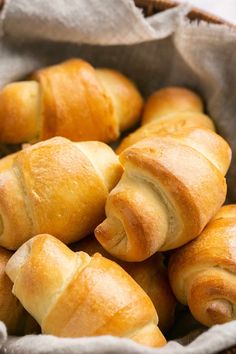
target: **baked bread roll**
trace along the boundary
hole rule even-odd
[[[152,346],[160,346],[165,344],[165,340],[157,326],[158,318],[154,307],[150,299],[134,280],[117,264],[97,254],[92,257],[83,252],[76,253],[72,251],[60,241],[49,235],[39,235],[24,243],[12,257],[7,265],[6,272],[14,284],[13,292],[27,310],[37,321],[40,325],[43,333],[51,334],[63,337],[77,337],[103,335],[107,334],[130,338],[142,344]]]
[[[35,332],[39,332],[39,327],[35,321],[24,309],[17,298],[12,294],[12,284],[5,272],[6,265],[8,261],[12,255],[12,253],[0,247],[0,321],[4,322],[7,328],[8,333],[14,335],[21,335]]]
[[[226,185],[224,176],[230,163],[231,151],[225,140],[211,130],[199,129],[190,129],[176,136],[161,138],[150,138],[142,141],[126,149],[120,156],[120,160],[125,170],[124,174],[119,182],[109,195],[106,204],[106,212],[107,218],[96,228],[95,233],[97,239],[107,251],[117,258],[128,261],[142,261],[158,251],[165,251],[177,248],[199,235],[208,222],[217,212],[225,200],[226,194]]]
[[[170,280],[173,290],[180,302],[188,305],[193,315],[198,321],[207,326],[224,323],[232,320],[236,320],[236,259],[235,255],[236,245],[236,205],[228,205],[221,208],[214,218],[212,219],[199,237],[183,247],[175,251],[171,257],[169,265],[169,274]]]
[[[210,130],[215,131],[214,125],[211,119],[206,115],[201,113],[185,112],[172,112],[174,113],[162,117],[149,123],[142,126],[124,138],[121,142],[116,150],[116,153],[119,154],[127,148],[146,138],[155,137],[159,136],[160,137],[176,135],[180,135],[186,130],[194,128],[201,128]]]
[[[142,125],[158,120],[164,116],[174,113],[179,112],[177,113],[189,112],[198,113],[202,113],[204,108],[202,100],[197,94],[190,90],[182,87],[168,87],[157,90],[153,93],[149,98],[146,103],[145,108],[143,114]]]
[[[142,140],[149,137],[160,136],[165,136],[180,133],[187,128],[201,128],[215,130],[213,122],[207,115],[203,114],[203,105],[200,97],[190,90],[178,87],[168,87],[157,91],[148,99],[144,107],[143,120],[141,127],[123,139],[116,151],[119,154],[125,149]]]
[[[64,138],[57,137],[28,147],[23,150],[4,159],[5,162],[0,163],[0,211],[1,221],[0,226],[1,232],[0,245],[10,249],[16,249],[29,238],[41,232],[51,232],[65,243],[74,242],[91,233],[94,229],[104,218],[104,207],[108,193],[117,183],[123,171],[117,157],[110,147],[100,142],[86,142],[74,143]],[[1,171],[1,164],[5,168]]]
[[[32,76],[32,81],[27,81],[12,83],[6,86],[0,93],[0,142],[11,144],[26,142],[34,142],[47,139],[56,136],[63,136],[75,141],[96,140],[106,142],[114,141],[119,137],[120,132],[134,125],[140,117],[143,102],[142,98],[133,83],[119,72],[109,69],[95,69],[88,63],[79,59],[71,59],[63,63],[39,70]]]
[[[99,253],[103,256],[119,264],[125,271],[129,273],[132,277],[143,289],[151,299],[157,311],[159,319],[158,325],[162,332],[166,332],[172,325],[174,321],[176,301],[169,284],[167,272],[167,269],[164,264],[164,258],[162,254],[158,253],[147,260],[146,261],[137,263],[123,262],[116,259],[103,249],[94,236],[92,237],[88,237],[71,246],[74,251],[83,251],[92,256],[96,253]]]

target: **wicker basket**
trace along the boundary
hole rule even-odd
[[[137,7],[142,8],[144,11],[145,16],[150,16],[154,14],[174,7],[178,5],[179,4],[175,1],[169,0],[134,0],[135,3]],[[194,7],[191,8],[193,9],[189,12],[188,17],[191,20],[198,20],[198,21],[202,20],[210,23],[221,24],[226,24],[231,27],[235,27],[236,29],[236,26],[229,22],[219,17],[218,17]]]

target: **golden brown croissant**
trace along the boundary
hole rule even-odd
[[[37,321],[41,326],[42,332],[64,337],[74,337],[91,336],[108,334],[130,338],[145,345],[160,346],[165,344],[165,340],[157,326],[158,318],[154,307],[150,299],[141,288],[119,265],[103,257],[98,253],[91,257],[86,253],[82,252],[76,253],[72,251],[60,241],[49,235],[38,235],[25,243],[12,257],[7,265],[6,272],[14,284],[13,292],[27,310]]]
[[[172,325],[174,321],[176,302],[169,284],[167,270],[163,262],[164,259],[162,254],[158,253],[147,260],[143,262],[136,263],[124,262],[118,260],[114,258],[107,252],[103,248],[94,237],[87,237],[71,247],[75,251],[83,251],[87,253],[91,256],[98,252],[103,256],[112,260],[120,265],[125,271],[129,273],[136,282],[141,286],[151,299],[158,313],[159,321],[158,325],[162,332],[166,332]]]
[[[200,98],[193,92],[184,88],[174,87],[169,87],[157,91],[151,96],[150,96],[145,105],[143,116],[143,125],[123,139],[116,151],[117,153],[121,153],[126,148],[148,137],[171,135],[177,133],[181,133],[183,129],[196,127],[197,128],[201,128],[215,130],[213,122],[207,115],[203,114],[203,105]]]
[[[198,128],[209,129],[213,131],[215,130],[212,120],[208,116],[201,113],[185,112],[176,112],[160,118],[142,126],[130,134],[122,140],[115,153],[120,154],[122,151],[138,142],[147,138],[159,136],[160,137],[176,135],[181,135],[185,129]]]
[[[143,125],[162,118],[162,117],[176,112],[181,113],[188,112],[199,113],[203,113],[203,103],[201,99],[197,94],[190,90],[182,87],[167,87],[158,90],[153,93],[149,98],[146,103],[143,115],[142,124]]]
[[[38,332],[38,325],[33,319],[24,309],[17,298],[12,294],[12,284],[5,272],[6,265],[8,261],[12,255],[12,253],[0,247],[0,321],[2,321],[6,324],[9,335],[10,334],[18,335],[27,333]]]
[[[56,136],[63,136],[75,141],[95,140],[109,142],[119,138],[120,132],[135,124],[140,116],[143,100],[133,83],[119,72],[109,69],[95,69],[88,63],[79,59],[72,59],[62,63],[38,71],[32,76],[33,81],[18,82],[7,85],[0,93],[0,141],[6,143],[18,143],[43,140]]]
[[[92,232],[95,227],[104,219],[104,206],[108,194],[118,181],[123,171],[117,157],[110,147],[100,142],[86,142],[74,143],[64,138],[57,137],[34,145],[4,159],[0,166],[0,209],[1,221],[0,226],[1,230],[0,245],[10,249],[16,249],[29,238],[41,232],[50,232],[66,243],[73,242]]]
[[[236,319],[236,215],[236,205],[228,205],[221,208],[214,218],[212,219],[199,237],[183,247],[175,251],[171,257],[169,267],[169,275],[173,290],[180,302],[184,304],[188,304],[193,315],[197,320],[207,326],[223,323]]]
[[[226,185],[224,175],[228,168],[231,157],[231,151],[225,140],[212,131],[198,128],[185,130],[181,133],[171,137],[159,138],[150,138],[142,141],[126,149],[120,156],[120,160],[124,167],[125,171],[120,181],[108,196],[106,207],[106,213],[107,217],[104,222],[97,227],[95,231],[96,238],[108,252],[120,259],[128,261],[140,261],[149,257],[157,251],[165,251],[179,247],[199,235],[207,223],[215,214],[224,202],[226,194]]]

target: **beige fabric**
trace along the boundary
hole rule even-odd
[[[144,19],[140,10],[136,9],[132,0],[72,0],[68,1],[60,0],[49,1],[45,0],[7,0],[0,18],[0,86],[24,77],[35,69],[71,57],[82,57],[98,67],[107,66],[120,70],[137,82],[142,93],[146,96],[158,88],[169,85],[183,85],[195,90],[204,97],[208,113],[213,119],[219,132],[229,141],[233,150],[233,162],[228,178],[230,197],[231,202],[236,202],[235,178],[236,174],[236,89],[236,73],[235,69],[236,55],[236,31],[223,26],[191,23],[184,17],[190,7],[184,5]],[[21,338],[7,338],[4,326],[0,324],[0,340],[3,346],[0,351],[9,354],[27,354],[92,353],[96,354],[103,353],[115,354],[123,352],[127,353],[192,354],[213,353],[236,344],[236,323],[232,322],[225,325],[214,327],[200,336],[184,349],[178,342],[170,342],[162,349],[145,349],[128,340],[109,337],[73,339],[61,339],[50,336],[28,336]]]
[[[0,344],[2,341],[1,353],[8,354],[118,354],[122,353],[129,354],[212,354],[235,345],[236,337],[236,325],[235,321],[224,325],[215,326],[200,335],[189,344],[189,339],[192,340],[200,331],[195,331],[192,336],[184,338],[182,341],[169,341],[165,347],[158,349],[153,349],[142,346],[128,339],[124,339],[108,336],[74,339],[64,338],[60,338],[48,335],[30,335],[19,338],[11,338],[6,341],[6,332],[3,325],[0,322]]]

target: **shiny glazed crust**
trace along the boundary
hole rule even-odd
[[[214,125],[211,119],[206,115],[202,113],[188,112],[174,112],[169,114],[142,126],[138,129],[133,132],[123,139],[120,144],[116,150],[116,153],[119,154],[127,148],[142,140],[146,139],[146,138],[159,136],[160,137],[176,135],[180,135],[186,130],[193,128],[199,128],[208,129],[213,131],[215,130]]]
[[[169,136],[173,134],[181,134],[183,130],[191,128],[201,128],[215,130],[213,122],[207,115],[203,114],[203,103],[200,97],[192,91],[181,87],[166,87],[155,92],[148,98],[144,108],[142,126],[138,129],[130,134],[122,140],[116,151],[119,154],[125,149],[134,144],[148,137],[163,136]]]
[[[37,332],[39,331],[37,323],[31,317],[24,309],[17,298],[11,293],[12,287],[12,283],[8,277],[5,272],[6,265],[12,255],[12,253],[0,247],[0,321],[4,322],[7,328],[9,334],[16,335],[21,335],[29,333]]]
[[[88,63],[79,59],[72,59],[63,63],[39,70],[32,77],[32,81],[12,83],[6,86],[0,93],[0,141],[10,144],[43,140],[56,136],[62,136],[75,141],[96,140],[106,142],[115,141],[119,136],[121,131],[134,125],[140,117],[143,101],[141,96],[133,83],[120,73],[109,69],[95,69]]]
[[[83,251],[87,253],[91,256],[98,252],[103,256],[116,262],[127,272],[131,275],[134,280],[139,284],[148,295],[152,301],[156,309],[159,319],[158,327],[165,333],[172,325],[174,321],[174,318],[176,302],[168,282],[167,270],[163,263],[163,256],[159,253],[143,262],[133,263],[120,261],[116,259],[103,249],[94,236],[90,236],[80,241],[72,246],[73,251]]]
[[[140,261],[149,257],[157,251],[165,251],[179,247],[199,235],[207,223],[215,214],[224,202],[226,194],[226,186],[224,175],[229,165],[231,157],[231,152],[229,147],[223,139],[213,132],[204,129],[190,130],[177,136],[161,138],[150,138],[142,141],[128,148],[119,156],[125,171],[119,183],[109,194],[106,205],[106,220],[96,228],[95,233],[97,239],[107,251],[117,258],[128,261]],[[219,149],[211,149],[217,145]]]
[[[172,288],[179,301],[184,304],[188,304],[192,313],[197,320],[207,326],[224,323],[236,319],[236,251],[236,205],[228,205],[221,208],[214,218],[210,222],[197,239],[175,251],[171,257],[169,267],[169,276]]]
[[[63,337],[77,337],[110,334],[122,337],[128,337],[142,344],[153,346],[160,346],[165,344],[165,340],[157,326],[158,318],[154,307],[150,299],[134,280],[117,264],[97,254],[92,257],[83,252],[75,253],[58,240],[50,235],[38,235],[27,242],[14,254],[8,263],[6,272],[14,284],[13,292],[19,299],[28,312],[32,314],[41,326],[43,332]]]
[[[176,112],[180,113],[185,112],[203,113],[203,103],[200,97],[194,92],[188,89],[181,87],[167,87],[156,91],[149,98],[146,103],[143,114],[142,125],[149,123],[171,113]]]
[[[5,159],[2,163],[2,171],[0,161],[0,245],[10,249],[16,249],[29,238],[41,232],[51,232],[65,243],[73,242],[89,234],[104,219],[104,206],[108,193],[117,183],[122,173],[122,168],[116,156],[110,147],[100,142],[89,142],[73,143],[67,139],[58,137],[31,146]]]

